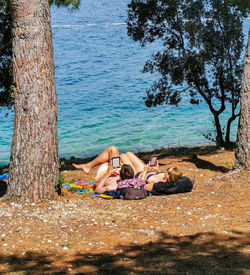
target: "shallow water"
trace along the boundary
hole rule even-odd
[[[202,134],[213,130],[212,117],[206,105],[202,104],[195,106],[190,105],[187,98],[183,100],[179,107],[167,106],[162,106],[155,108],[146,108],[143,99],[146,90],[158,76],[147,74],[141,74],[144,63],[159,46],[157,43],[143,48],[128,37],[125,22],[127,14],[127,5],[129,1],[93,0],[83,0],[79,11],[71,13],[68,9],[51,7],[55,65],[56,69],[56,85],[58,100],[58,121],[59,153],[60,157],[87,157],[99,153],[110,145],[117,145],[121,152],[129,150],[134,152],[152,150],[163,147],[193,145],[209,143]],[[8,163],[11,143],[13,113],[5,119],[4,112],[0,112],[0,127],[1,131],[0,142],[0,166]],[[236,137],[236,121],[232,130],[232,136]],[[250,25],[249,19],[246,28]]]

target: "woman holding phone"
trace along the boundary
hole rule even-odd
[[[150,166],[149,164],[145,165],[145,163],[132,152],[128,152],[124,154],[119,154],[119,150],[115,146],[111,146],[106,149],[98,156],[93,160],[85,164],[81,164],[79,165],[73,164],[74,168],[82,170],[84,173],[88,174],[91,169],[96,166],[100,165],[107,167],[106,174],[104,174],[104,177],[107,177],[106,180],[112,175],[114,169],[111,165],[112,161],[112,158],[120,157],[120,165],[129,165],[133,170],[134,174],[136,178],[142,178],[146,183],[146,189],[150,192],[153,188],[154,184],[159,183],[170,182],[175,181],[182,177],[182,172],[176,167],[169,168],[164,172],[159,172],[158,167],[158,162],[156,161],[154,166]],[[115,184],[111,186],[114,188]],[[149,171],[153,169],[155,171]],[[107,164],[110,163],[110,165]]]
[[[81,170],[85,173],[88,174],[92,168],[97,167],[95,166],[100,166],[97,172],[97,176],[95,180],[96,182],[96,187],[95,191],[100,194],[106,192],[104,191],[109,191],[116,190],[118,183],[122,180],[134,178],[134,171],[132,167],[128,164],[122,164],[120,158],[118,149],[114,146],[110,146],[105,150],[98,156],[93,160],[85,164],[72,164],[75,169]]]

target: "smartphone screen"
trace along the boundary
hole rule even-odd
[[[156,162],[158,155],[152,155],[150,159],[150,166],[155,166],[156,164]]]
[[[115,168],[119,167],[120,165],[120,157],[115,157],[113,158],[112,159],[112,167]]]

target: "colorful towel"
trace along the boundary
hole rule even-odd
[[[90,195],[96,196],[107,199],[111,199],[115,198],[111,195],[107,194],[100,194],[95,192],[95,182],[90,182],[88,183],[70,183],[63,185],[63,188],[67,188],[72,192],[79,193],[77,194]]]

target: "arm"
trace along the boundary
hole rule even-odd
[[[100,193],[102,193],[107,190],[104,190],[104,189],[106,181],[111,175],[113,172],[113,167],[111,166],[109,166],[107,171],[105,175],[102,178],[97,186],[95,190],[95,192]]]
[[[150,169],[151,168],[149,164],[148,164],[144,166],[144,169],[139,178],[143,179],[146,183],[146,177],[148,173],[148,172]],[[145,187],[147,191],[151,191],[153,189],[154,181],[153,183],[151,179],[151,182],[147,183]]]
[[[159,164],[157,159],[156,164],[157,165],[152,167],[156,172],[160,172],[159,168]]]
[[[148,172],[150,168],[149,164],[147,164],[146,166],[145,164],[143,171],[139,177],[140,178],[146,182],[146,177]]]

